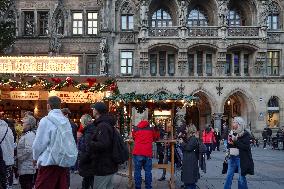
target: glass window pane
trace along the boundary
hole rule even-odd
[[[97,19],[98,15],[98,13],[93,13],[93,19]]]
[[[132,74],[132,67],[128,67],[128,74]]]
[[[92,26],[92,21],[88,21],[88,27],[91,28]]]
[[[97,28],[93,28],[93,34],[97,34],[98,33],[98,29]]]
[[[82,21],[78,21],[78,27],[82,27]]]
[[[128,59],[128,66],[132,66],[132,59]]]
[[[126,16],[121,16],[121,28],[123,29],[127,29],[127,23]]]
[[[77,21],[73,21],[73,27],[77,27]]]
[[[82,13],[73,13],[73,19],[82,19]]]
[[[82,28],[78,28],[78,34],[82,34],[83,32],[82,33]]]
[[[121,59],[121,66],[127,66],[126,63],[127,62],[126,59]]]
[[[97,21],[93,21],[93,27],[97,27]]]
[[[127,74],[126,69],[126,67],[121,67],[121,73],[123,74]]]
[[[73,28],[73,34],[77,34],[77,28]]]
[[[88,28],[88,34],[94,34],[92,32],[92,28]]]

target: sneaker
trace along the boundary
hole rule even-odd
[[[14,178],[13,181],[13,185],[18,185],[19,183],[18,179]]]

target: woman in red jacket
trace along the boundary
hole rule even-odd
[[[207,160],[212,158],[209,156],[211,155],[213,144],[214,143],[216,142],[215,139],[213,130],[209,124],[203,132],[203,142],[206,146],[207,148],[206,157],[207,155]]]

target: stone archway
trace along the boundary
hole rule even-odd
[[[223,115],[223,122],[226,122],[229,126],[230,128],[232,120],[232,119],[237,116],[242,116],[247,124],[247,128],[250,129],[255,129],[256,127],[255,123],[256,121],[255,106],[252,99],[247,94],[242,91],[238,90],[232,92],[223,100],[222,105],[224,114]]]
[[[192,123],[196,126],[198,130],[203,130],[203,127],[204,129],[206,125],[211,124],[212,124],[212,112],[214,111],[213,104],[215,104],[212,100],[209,95],[204,92],[200,90],[195,92],[192,94],[200,99],[192,106],[187,106],[186,111],[186,123],[188,124]]]

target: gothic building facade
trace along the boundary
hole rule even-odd
[[[14,8],[17,27],[17,40],[10,51],[10,55],[45,55],[78,56],[80,60],[80,75],[97,75],[108,74],[117,78],[119,88],[121,92],[153,93],[163,91],[170,93],[182,93],[199,97],[198,103],[193,107],[189,107],[184,110],[187,122],[193,122],[200,127],[213,122],[219,128],[224,121],[230,124],[232,117],[239,115],[244,117],[249,127],[256,132],[261,131],[266,124],[275,129],[284,124],[284,99],[282,95],[284,91],[284,33],[283,29],[284,0],[83,0],[79,1],[73,0],[17,0]]]

